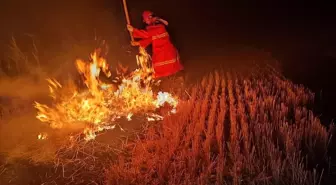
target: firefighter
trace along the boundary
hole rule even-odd
[[[139,46],[145,48],[151,44],[152,44],[152,66],[154,70],[154,78],[158,78],[171,76],[184,69],[183,65],[181,64],[179,55],[177,50],[170,40],[170,38],[165,26],[168,26],[168,22],[158,17],[153,16],[153,12],[149,11],[144,11],[142,15],[143,20],[146,25],[146,30],[142,30],[134,28],[130,25],[126,25],[128,30],[135,38],[141,39],[138,41],[132,41],[131,44],[133,46]]]

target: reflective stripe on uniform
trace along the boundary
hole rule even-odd
[[[153,65],[157,67],[158,66],[162,66],[168,64],[175,63],[176,61],[176,59],[171,59],[173,60],[168,60],[161,62],[160,62],[153,64]]]
[[[163,33],[158,35],[152,36],[152,40],[158,39],[169,36],[170,35],[166,32]]]
[[[178,62],[176,61],[180,59],[178,52],[177,54],[177,57],[174,59],[164,61],[153,64],[153,66],[157,66],[155,67],[160,66],[173,63]]]

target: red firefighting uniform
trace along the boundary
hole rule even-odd
[[[150,44],[152,44],[152,50],[153,54],[152,59],[152,64],[155,74],[155,78],[158,78],[172,75],[181,70],[183,70],[183,66],[180,62],[179,54],[173,44],[171,43],[169,35],[166,30],[165,26],[161,24],[154,25],[150,25],[146,27],[146,30],[133,29],[133,38],[142,38],[139,42],[141,47],[146,47]]]

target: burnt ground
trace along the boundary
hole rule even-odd
[[[71,164],[57,165],[54,163],[59,161],[54,154],[63,146],[66,150],[69,145],[61,143],[69,140],[68,135],[72,130],[56,130],[50,129],[48,125],[41,122],[35,118],[37,112],[33,107],[33,101],[48,102],[46,94],[39,94],[38,98],[26,99],[15,97],[6,96],[6,100],[1,99],[1,103],[6,102],[6,106],[1,104],[1,107],[6,107],[6,111],[2,111],[2,118],[0,122],[0,184],[44,184],[66,184],[64,183],[74,184],[74,181],[80,184],[83,179],[86,184],[97,179],[96,177],[92,177],[92,175],[99,175],[104,179],[102,174],[94,172],[94,169],[88,169],[92,165],[96,165],[95,160],[102,160],[96,164],[108,164],[110,160],[116,157],[121,143],[127,140],[126,138],[132,136],[134,131],[140,129],[142,125],[140,124],[143,120],[134,116],[133,121],[128,121],[122,120],[117,122],[120,127],[117,126],[114,130],[103,132],[98,136],[95,143],[77,146],[83,148],[83,152],[88,152],[87,156],[77,157],[86,163],[77,163],[72,157],[79,149],[70,150],[64,153],[60,159],[65,159],[64,164],[70,159]],[[37,140],[37,136],[40,132],[48,134],[48,140]],[[96,150],[101,156],[95,155],[98,159],[91,158],[90,150]],[[88,174],[82,175],[83,171],[88,171]],[[105,165],[97,170],[104,170]],[[105,150],[104,146],[113,149]],[[12,107],[9,111],[10,106]]]

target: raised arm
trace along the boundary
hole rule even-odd
[[[140,46],[144,48],[145,48],[149,45],[151,44],[152,40],[151,36],[150,38],[147,38],[139,40],[139,46]]]
[[[136,38],[146,39],[151,37],[147,31],[146,30],[142,30],[134,28],[132,32],[133,37]]]
[[[142,38],[140,39],[150,38],[150,34],[145,30],[143,30],[137,29],[130,25],[127,25],[127,28],[130,33],[131,33],[134,38]]]
[[[135,46],[139,45],[140,46],[145,48],[146,47],[150,44],[151,44],[152,40],[152,36],[145,30],[142,30],[134,28],[130,25],[127,25],[127,28],[130,32],[134,38],[140,38],[141,40],[137,42],[133,42],[132,45]]]

